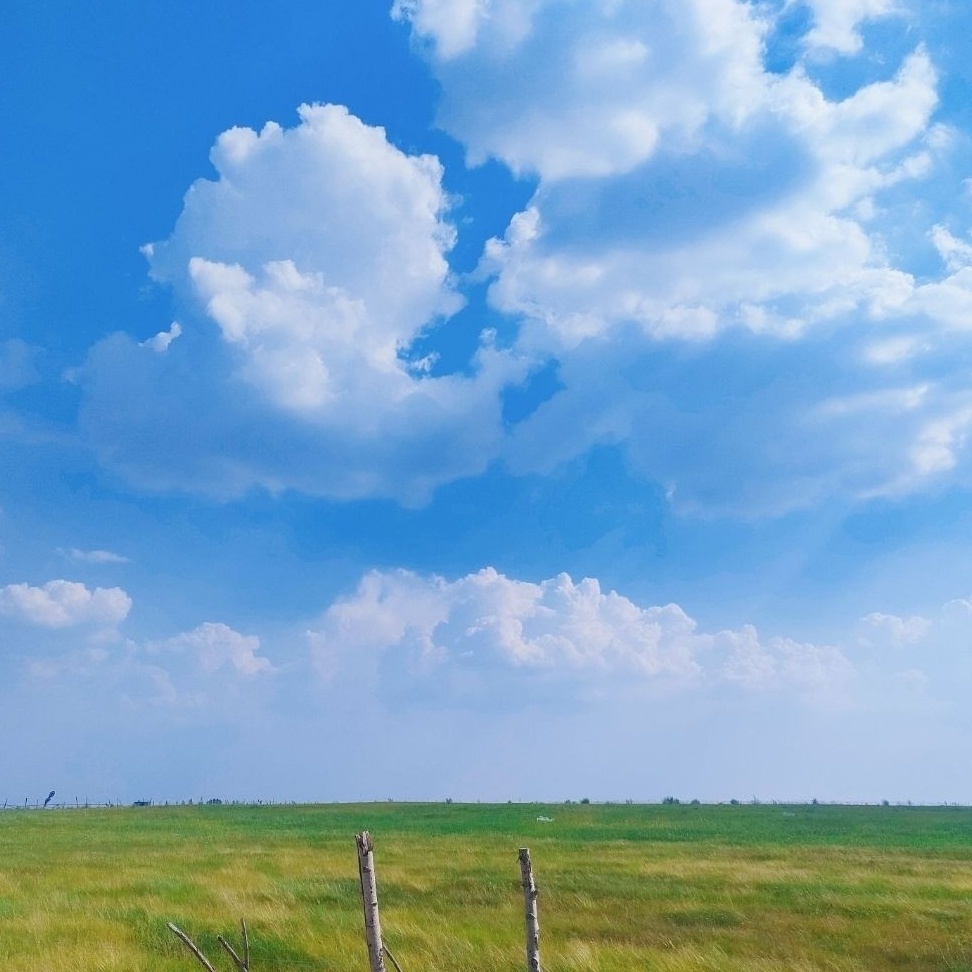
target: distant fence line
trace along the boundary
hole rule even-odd
[[[277,807],[307,805],[327,805],[313,801],[266,799],[234,799],[206,798],[175,800],[82,800],[76,797],[72,800],[33,799],[27,798],[20,802],[5,800],[0,807],[0,811],[37,810],[104,809],[140,807],[232,806],[253,807]],[[972,809],[972,804],[963,802],[923,802],[882,800],[878,802],[854,801],[819,801],[815,799],[804,801],[750,800],[744,804],[737,800],[702,802],[695,800],[685,802],[667,796],[661,801],[624,800],[623,804],[642,806],[677,806],[694,809],[707,807],[748,806],[776,807],[783,809],[795,807],[889,807],[923,809],[947,808],[958,809]],[[556,801],[507,800],[495,802],[520,806],[553,807],[558,805]],[[362,799],[358,803],[437,803],[454,804],[453,800],[396,801],[391,799]],[[579,801],[565,800],[564,805],[581,805],[618,806],[622,801],[607,800],[598,801],[584,799]],[[553,818],[541,816],[538,821],[552,821]],[[477,804],[490,801],[476,800]]]
[[[297,805],[298,801],[264,800],[232,800],[210,799],[171,801],[138,800],[129,802],[108,800],[103,802],[77,799],[73,801],[46,802],[41,799],[31,800],[27,798],[21,802],[4,801],[0,811],[47,810],[106,809],[142,807],[214,806],[218,805],[235,806],[280,806]]]

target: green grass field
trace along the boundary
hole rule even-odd
[[[172,920],[193,936],[221,970],[231,967],[214,939],[220,932],[235,940],[240,916],[246,918],[251,934],[253,970],[367,970],[353,834],[365,828],[373,832],[384,938],[406,972],[507,972],[525,969],[517,847],[530,846],[540,893],[541,957],[547,972],[737,970],[972,972],[972,809],[911,807],[367,804],[331,806],[210,806],[97,810],[9,811],[0,814],[0,967],[6,972],[53,970],[189,970],[201,968],[164,926]]]

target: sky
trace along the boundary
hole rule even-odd
[[[972,802],[972,9],[960,0],[335,0],[325,3],[40,0],[5,11],[0,59],[0,799],[205,800],[771,800]]]

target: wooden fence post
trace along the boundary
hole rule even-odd
[[[378,906],[377,888],[374,868],[373,845],[369,832],[365,831],[356,835],[360,882],[364,914],[365,933],[369,956],[370,972],[386,972]]]
[[[537,907],[537,890],[534,880],[529,848],[519,848],[519,859],[525,906],[527,967],[528,972],[541,972],[539,952],[539,929]]]

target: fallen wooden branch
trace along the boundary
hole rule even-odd
[[[240,922],[244,951],[244,956],[242,960],[236,952],[223,936],[217,936],[217,939],[230,956],[234,964],[239,972],[250,972],[249,965],[249,943],[245,921],[241,918]]]
[[[225,938],[221,935],[217,936],[217,940],[231,958],[238,972],[250,972],[250,953],[248,936],[245,921],[240,919],[244,955],[242,959]],[[186,946],[204,967],[210,972],[216,972],[214,967],[201,950],[190,937],[173,923],[168,921],[167,926]]]
[[[207,958],[186,933],[185,933],[174,924],[168,921],[167,926],[186,946],[209,972],[215,972],[214,968]]]
[[[392,963],[397,971],[398,972],[402,972],[402,969],[398,962],[387,946],[383,944],[383,950],[384,952]]]

